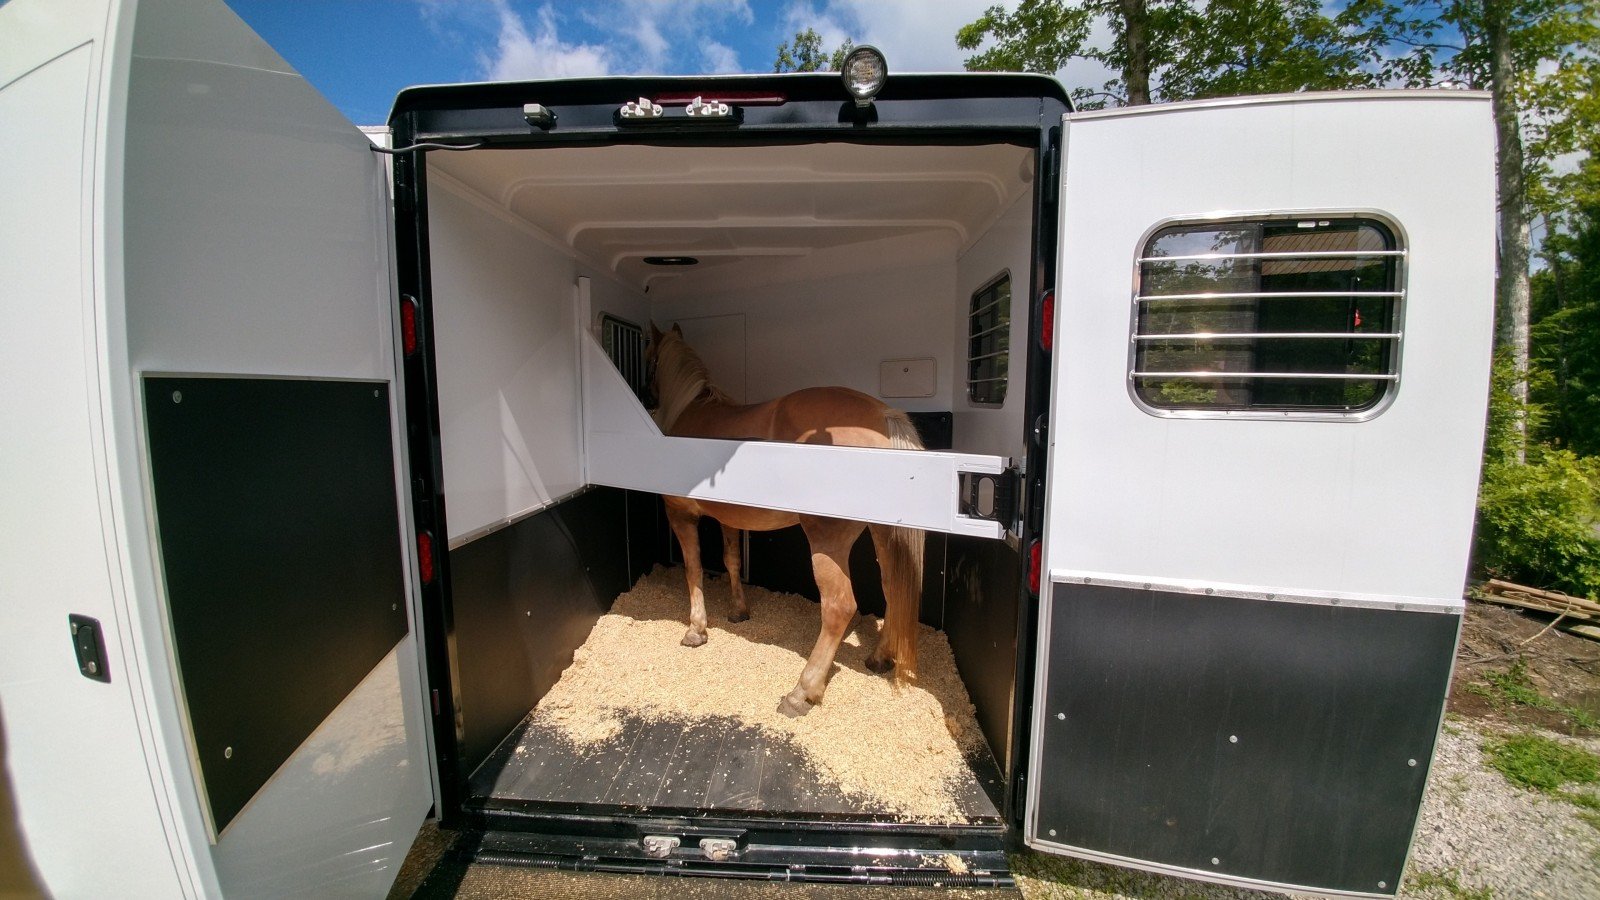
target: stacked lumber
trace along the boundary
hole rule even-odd
[[[1592,637],[1600,637],[1600,602],[1555,591],[1544,590],[1497,579],[1490,579],[1481,586],[1481,599],[1498,604],[1557,615],[1569,630]]]

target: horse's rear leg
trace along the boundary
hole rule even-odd
[[[790,717],[804,716],[822,698],[840,642],[857,611],[849,574],[849,552],[864,527],[863,523],[836,519],[803,518],[801,523],[810,542],[814,573],[821,598],[821,628],[815,645],[795,687],[779,704],[778,711]]]
[[[729,578],[732,603],[728,618],[730,622],[742,622],[750,618],[750,611],[744,594],[740,570],[742,559],[742,550],[741,531],[724,524],[722,528],[723,544],[723,559]]]
[[[698,529],[699,516],[685,509],[677,508],[669,500],[666,504],[669,523],[678,540],[682,552],[690,604],[689,627],[681,642],[684,646],[697,647],[707,643],[707,629],[701,557]]]

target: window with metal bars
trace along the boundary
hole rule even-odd
[[[1398,378],[1404,248],[1399,246],[1394,229],[1374,217],[1298,216],[1174,224],[1157,230],[1141,249],[1136,286],[1131,378],[1135,397],[1149,409],[1164,414],[1357,414],[1376,409],[1393,390]]]
[[[642,327],[604,312],[600,318],[601,344],[606,353],[635,394],[642,403],[648,404],[648,376],[645,363],[645,340]]]
[[[1011,293],[1009,273],[1003,273],[973,294],[969,314],[967,362],[967,393],[969,401],[974,405],[997,406],[1003,404],[1007,392]]]

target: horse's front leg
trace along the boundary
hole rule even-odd
[[[728,618],[730,622],[743,622],[750,618],[750,612],[743,589],[740,570],[742,558],[741,530],[722,524],[723,546],[723,559],[729,578],[732,603]]]
[[[802,518],[801,522],[811,546],[814,574],[821,598],[821,628],[815,645],[795,687],[779,704],[778,711],[790,717],[803,715],[822,699],[839,644],[857,611],[849,574],[849,557],[851,548],[864,528],[863,523],[836,519]]]
[[[697,647],[707,643],[707,628],[701,557],[698,530],[698,513],[674,504],[672,499],[667,499],[666,506],[669,523],[680,545],[683,557],[690,604],[689,628],[680,643],[685,646]]]

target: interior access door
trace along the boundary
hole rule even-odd
[[[1355,895],[1393,895],[1403,870],[1442,713],[1462,608],[1488,382],[1494,254],[1493,137],[1488,99],[1476,93],[1368,93],[1237,99],[1066,116],[1039,647],[1025,837],[1034,848],[1212,881]]]

